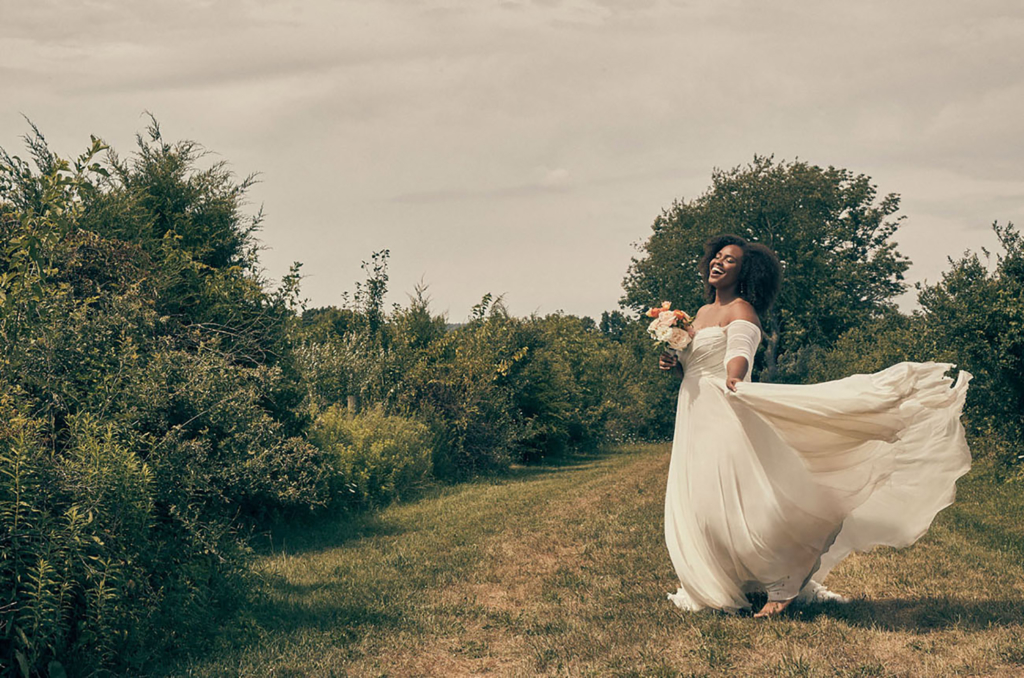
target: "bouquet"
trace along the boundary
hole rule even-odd
[[[692,322],[693,318],[684,311],[671,309],[671,302],[665,301],[662,306],[649,309],[646,314],[653,319],[648,328],[648,333],[656,341],[665,343],[671,349],[678,351],[684,350],[691,340],[690,335],[685,328]],[[680,326],[675,325],[681,321]]]

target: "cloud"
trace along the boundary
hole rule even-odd
[[[570,174],[568,170],[564,168],[557,168],[553,169],[545,169],[542,177],[540,181],[540,186],[551,188],[562,188],[566,186],[570,183]]]
[[[168,135],[193,137],[233,162],[241,174],[264,171],[251,197],[268,208],[265,263],[278,276],[292,260],[307,260],[308,296],[323,305],[359,275],[359,263],[374,249],[392,246],[394,286],[399,293],[433,270],[434,296],[459,318],[488,289],[506,290],[525,307],[594,314],[615,305],[634,241],[646,238],[652,219],[675,199],[697,196],[709,185],[712,168],[745,164],[757,153],[840,166],[875,177],[881,193],[901,192],[908,226],[900,241],[919,269],[933,276],[948,255],[990,240],[977,227],[993,219],[1022,221],[1024,126],[1016,112],[1024,105],[1024,5],[1010,0],[970,4],[868,0],[860,3],[701,1],[566,0],[478,3],[461,0],[400,1],[336,0],[85,2],[0,0],[0,86],[7,95],[0,110],[0,145],[10,146],[23,131],[22,110],[39,123],[49,137],[78,147],[93,132],[130,141],[142,110],[153,110]],[[541,266],[553,266],[568,279],[556,282]],[[459,263],[466,258],[488,262],[476,269]]]
[[[544,175],[540,181],[499,187],[472,189],[461,189],[455,188],[403,193],[389,198],[391,202],[412,204],[468,201],[471,200],[522,199],[536,198],[541,194],[561,191],[568,187],[568,173],[564,170],[555,170]]]

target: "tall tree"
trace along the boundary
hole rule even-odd
[[[619,303],[638,311],[662,300],[672,300],[677,307],[694,309],[703,303],[703,285],[696,268],[706,239],[718,233],[733,233],[772,247],[784,266],[784,284],[779,300],[763,321],[768,340],[762,379],[774,376],[781,354],[809,345],[828,346],[863,318],[893,308],[893,298],[906,289],[903,276],[910,263],[890,240],[904,217],[894,217],[899,208],[899,195],[889,194],[880,199],[870,177],[830,166],[826,169],[800,161],[775,161],[773,157],[756,156],[750,165],[712,172],[712,186],[697,199],[677,201],[654,220],[652,236],[639,247],[640,255],[633,259],[624,282],[625,295]]]

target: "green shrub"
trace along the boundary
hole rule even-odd
[[[117,665],[140,667],[155,654],[184,643],[193,643],[216,624],[216,613],[227,599],[237,594],[243,576],[238,543],[223,524],[207,520],[182,527],[178,507],[161,506],[158,484],[147,464],[108,427],[85,415],[73,418],[62,453],[54,455],[39,435],[44,427],[2,407],[7,424],[0,436],[0,605],[0,666],[34,669],[58,661],[81,672]]]
[[[143,666],[155,655],[171,649],[198,649],[245,590],[247,549],[241,533],[268,515],[326,505],[330,467],[324,454],[305,440],[287,334],[288,299],[264,289],[238,208],[246,184],[234,185],[223,166],[197,172],[195,146],[163,144],[155,134],[130,165],[111,157],[104,169],[92,158],[104,148],[98,141],[73,164],[55,157],[38,134],[28,139],[35,167],[0,150],[0,672],[42,673],[53,660],[81,672]]]
[[[405,496],[426,483],[431,473],[431,435],[427,425],[410,418],[385,414],[381,408],[373,408],[352,417],[341,406],[333,406],[319,416],[310,432],[310,441],[329,456],[335,474],[332,480],[335,500],[349,506],[382,505],[393,499]]]
[[[813,381],[838,378],[855,373],[874,372],[901,360],[950,362],[974,375],[967,397],[964,420],[968,432],[976,442],[972,447],[977,455],[987,451],[1000,462],[997,467],[1010,474],[1022,474],[1020,449],[1024,448],[1024,426],[1020,415],[1024,410],[1024,286],[1024,240],[1012,225],[994,227],[1002,248],[993,267],[973,253],[952,262],[937,284],[922,287],[918,297],[923,310],[908,316],[894,312],[843,335],[830,350],[820,350],[812,360],[805,379]]]
[[[279,368],[262,366],[250,368],[235,365],[215,351],[196,353],[173,350],[152,352],[143,370],[127,385],[117,418],[128,423],[144,438],[143,450],[165,495],[176,503],[203,500],[203,516],[218,517],[236,513],[256,518],[283,511],[302,511],[327,504],[329,464],[320,451],[300,438],[286,436],[285,427],[265,408],[265,400],[282,376]]]
[[[414,413],[430,426],[433,436],[433,469],[438,478],[454,479],[506,470],[513,457],[513,448],[523,428],[521,416],[514,404],[513,393],[515,373],[527,358],[528,350],[523,344],[518,321],[509,317],[500,303],[491,307],[491,297],[487,294],[471,322],[439,336],[419,351],[406,357],[408,363],[401,371],[401,382],[394,387],[394,407],[397,411]]]
[[[955,361],[948,347],[937,345],[927,331],[927,318],[921,314],[905,315],[892,310],[879,317],[868,319],[859,327],[842,335],[830,349],[813,346],[786,354],[780,360],[775,381],[789,383],[805,383],[832,380],[859,373],[874,373],[901,361]]]
[[[927,334],[934,346],[944,349],[949,361],[974,374],[965,410],[968,430],[978,436],[997,436],[1006,442],[997,457],[1003,470],[1024,474],[1021,451],[1024,447],[1024,351],[1024,239],[1011,223],[1005,226],[995,224],[993,228],[1001,246],[994,261],[982,261],[976,254],[968,254],[952,263],[938,284],[922,288],[918,299],[924,310]]]
[[[680,383],[675,374],[660,370],[657,365],[659,350],[647,333],[645,319],[624,321],[620,315],[619,322],[613,322],[614,314],[602,319],[602,331],[608,338],[609,347],[593,369],[602,376],[605,402],[608,414],[605,424],[605,434],[612,439],[620,441],[658,441],[670,439],[674,430],[676,407]]]

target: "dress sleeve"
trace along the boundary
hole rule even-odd
[[[752,322],[741,320],[736,320],[729,323],[726,328],[727,341],[724,362],[726,366],[734,357],[743,357],[747,359],[747,371],[744,380],[749,381],[751,374],[755,355],[761,340],[761,330]]]

